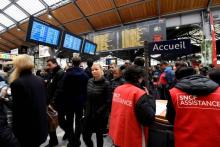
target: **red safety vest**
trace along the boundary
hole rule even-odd
[[[139,147],[146,146],[146,141],[148,138],[148,128],[143,128],[141,124],[138,121],[136,117],[135,110],[135,106],[140,97],[144,95],[145,91],[131,84],[124,84],[124,85],[117,87],[114,92],[112,103],[110,122],[109,134],[112,139],[114,144],[120,147]]]
[[[220,147],[220,92],[220,87],[214,92],[206,96],[196,96],[190,95],[176,88],[172,88],[170,92],[175,110],[176,113],[175,118],[174,125],[175,147]]]

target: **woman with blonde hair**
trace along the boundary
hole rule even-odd
[[[96,133],[97,143],[97,147],[103,147],[103,132],[106,126],[106,117],[107,117],[110,104],[112,95],[109,81],[108,81],[104,78],[104,74],[102,66],[99,64],[93,64],[92,69],[91,67],[92,71],[93,78],[92,78],[88,81],[87,90],[87,100],[85,108],[85,112],[83,136],[84,141],[87,146],[88,147],[93,147],[93,143],[91,139],[92,133]]]
[[[34,68],[34,64],[30,56],[24,54],[18,56],[13,60],[14,70],[10,76],[9,79],[12,94],[13,104],[12,110],[13,116],[13,121],[12,126],[14,133],[21,145],[21,147],[39,147],[46,139],[48,133],[47,130],[47,125],[46,100],[46,93],[43,81],[36,76],[32,74]]]

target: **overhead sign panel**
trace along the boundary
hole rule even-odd
[[[181,40],[171,40],[167,41],[155,42],[149,43],[148,50],[149,48],[149,53],[152,54],[173,54],[171,53],[176,54],[184,54],[191,53],[192,51],[190,41],[189,39],[183,39]]]

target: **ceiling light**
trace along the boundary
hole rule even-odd
[[[176,29],[179,29],[181,27],[177,26],[176,25]]]
[[[51,19],[52,19],[52,15],[48,14],[48,18]]]

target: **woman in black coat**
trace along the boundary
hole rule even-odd
[[[13,116],[13,120],[12,127],[15,135],[20,143],[21,147],[38,147],[46,140],[48,132],[47,131],[48,123],[47,123],[46,100],[46,93],[44,84],[42,80],[31,73],[34,67],[33,61],[30,56],[26,55],[18,55],[13,61],[15,69],[11,75],[9,80],[11,88],[13,103],[12,112]]]
[[[85,111],[83,137],[85,144],[89,147],[93,147],[93,143],[91,139],[92,133],[96,132],[97,142],[97,147],[102,147],[103,145],[103,130],[105,129],[106,125],[106,117],[107,117],[110,104],[112,96],[111,91],[110,83],[104,77],[104,73],[102,67],[98,64],[93,64],[92,68],[92,72],[93,78],[88,81],[87,92],[87,99]]]

